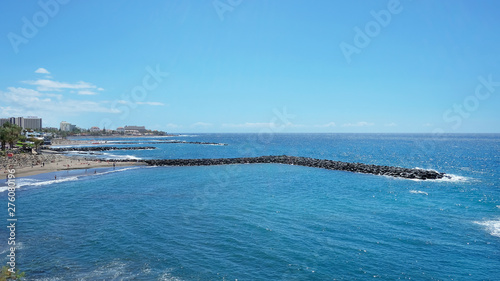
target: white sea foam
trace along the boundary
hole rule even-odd
[[[27,186],[32,186],[37,187],[49,185],[63,182],[74,181],[79,180],[81,177],[90,176],[104,175],[119,172],[136,169],[141,168],[133,166],[131,167],[120,168],[116,169],[107,171],[94,174],[93,173],[76,176],[66,177],[61,177],[57,179],[51,180],[39,180],[31,178],[20,178],[16,179],[16,188],[19,188]],[[0,193],[4,192],[8,190],[8,186],[0,186]]]
[[[141,158],[131,155],[119,155],[108,153],[103,153],[105,159],[117,159],[134,160],[141,160]]]
[[[428,193],[423,191],[417,190],[410,190],[410,193],[417,194],[421,194],[428,195]]]
[[[130,170],[137,169],[140,167],[127,167],[127,168],[112,170],[104,172],[102,172],[94,175],[101,175],[110,174],[112,173],[125,171]]]
[[[182,279],[177,278],[179,277],[172,276],[171,271],[174,269],[170,268],[164,271],[162,275],[158,278],[158,280],[165,281],[182,281]]]
[[[73,177],[68,177],[51,180],[45,181],[35,181],[31,182],[21,183],[20,187],[25,186],[43,186],[58,183],[78,180],[78,177],[76,176],[71,176]]]
[[[459,182],[463,182],[472,180],[472,178],[451,174],[444,174],[444,177],[440,179],[433,180],[433,181],[444,182],[455,182],[453,183]],[[432,169],[425,169],[417,167],[414,168],[416,169],[430,171],[439,173],[439,171]],[[416,181],[422,181],[419,179],[410,179]]]
[[[490,221],[474,222],[477,224],[484,226],[486,231],[487,231],[493,236],[500,237],[500,220],[488,220]]]
[[[437,181],[446,182],[462,182],[469,181],[472,179],[467,177],[451,174],[445,174],[443,178],[435,180]]]

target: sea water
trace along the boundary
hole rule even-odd
[[[373,164],[437,170],[452,175],[452,180],[420,181],[278,164],[255,164],[191,167],[135,167],[64,171],[17,179],[16,212],[18,219],[16,231],[16,267],[26,272],[27,280],[363,280],[367,279],[462,280],[499,280],[500,270],[500,135],[290,134],[201,134],[164,138],[130,138],[131,145],[144,146],[141,142],[176,140],[224,143],[228,146],[158,143],[156,150],[107,151],[90,157],[131,159],[240,157],[283,154]],[[0,230],[2,261],[7,262],[9,230],[4,226]],[[7,193],[2,191],[0,198],[5,205],[4,215],[7,219]],[[108,145],[120,140],[108,138]]]

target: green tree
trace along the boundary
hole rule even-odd
[[[13,148],[15,144],[16,144],[20,137],[21,136],[22,128],[16,125],[11,124],[9,131],[8,140],[9,143],[11,148]]]
[[[35,138],[30,138],[29,141],[33,142],[35,147],[35,149],[37,152],[39,147],[43,142],[44,141],[36,138]]]
[[[5,151],[6,147],[8,131],[6,130],[8,129],[3,126],[1,127],[0,128],[0,136],[1,150],[4,151]]]
[[[13,148],[21,136],[22,128],[14,124],[11,124],[7,122],[8,123],[4,123],[0,129],[0,140],[3,152],[4,150],[5,152],[5,147],[6,143],[9,143],[11,148]]]
[[[10,271],[8,266],[3,266],[0,273],[0,281],[15,280],[23,280],[20,278],[23,278],[25,276],[25,272],[20,273],[19,269],[14,273],[13,273]]]

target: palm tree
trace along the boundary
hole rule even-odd
[[[4,123],[2,127],[0,129],[0,139],[2,147],[2,150],[5,150],[5,144],[9,142],[11,149],[12,149],[19,138],[21,134],[22,130],[22,128],[14,124],[6,123]]]
[[[35,147],[35,149],[37,152],[40,146],[43,142],[44,141],[36,138],[30,138],[29,141],[33,142]]]
[[[6,127],[5,126],[1,126],[3,127],[0,127],[0,136],[1,150],[4,151],[5,151],[7,140],[8,131]],[[3,123],[6,124],[8,123]]]
[[[22,128],[16,125],[12,125],[10,129],[10,133],[9,142],[11,148],[13,148],[19,139],[22,131]]]

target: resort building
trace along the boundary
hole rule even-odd
[[[76,125],[74,125],[68,122],[64,121],[63,120],[60,124],[60,130],[63,131],[69,132],[73,131],[76,127]]]
[[[135,130],[139,132],[140,133],[145,133],[146,131],[145,126],[125,126],[124,129],[126,131],[131,131]]]
[[[94,126],[90,128],[90,132],[100,132],[101,131],[99,127]]]
[[[42,129],[42,119],[37,117],[31,116],[33,117],[28,117],[24,118],[22,127],[25,129],[40,130]]]
[[[0,118],[0,126],[1,126],[5,123],[9,123],[17,125],[24,129],[41,130],[42,128],[42,118],[31,116],[29,117],[16,117],[4,118]]]

